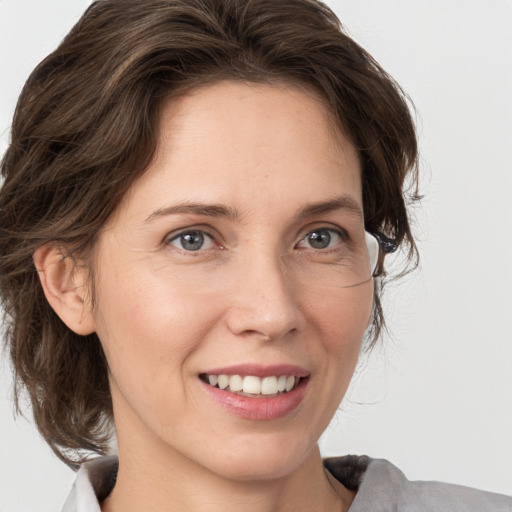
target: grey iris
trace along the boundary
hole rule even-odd
[[[310,233],[307,238],[312,248],[321,249],[328,247],[331,241],[331,234],[326,230],[320,230]]]
[[[204,236],[201,232],[195,231],[193,232],[186,233],[180,236],[183,249],[193,251],[200,250],[204,243]]]

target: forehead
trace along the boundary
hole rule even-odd
[[[164,206],[166,202],[183,202],[228,203],[234,207],[270,209],[287,200],[291,209],[299,203],[326,200],[343,195],[351,195],[362,207],[361,176],[359,158],[353,146],[336,126],[332,114],[323,100],[314,92],[287,85],[249,84],[234,82],[222,82],[196,89],[184,95],[172,98],[165,103],[161,112],[157,152],[146,172],[134,184],[128,196],[129,201],[137,201],[137,209],[143,210],[156,205]]]

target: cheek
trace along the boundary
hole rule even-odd
[[[162,283],[143,276],[124,275],[122,280],[113,273],[101,282],[102,286],[97,295],[97,333],[101,341],[109,367],[112,395],[117,425],[135,422],[133,412],[147,425],[158,418],[161,425],[169,425],[176,413],[176,408],[183,408],[186,400],[182,384],[190,355],[196,350],[201,334],[198,329],[204,329],[209,323],[199,324],[190,307],[191,298]],[[169,393],[173,395],[173,402],[169,402]]]
[[[332,354],[349,351],[358,354],[363,336],[370,322],[373,304],[373,281],[357,287],[342,289],[325,289],[320,293],[311,295],[304,309],[310,317],[310,323],[320,329],[320,335],[326,349]]]
[[[362,339],[371,315],[373,296],[373,285],[370,281],[368,284],[348,289],[325,289],[320,293],[310,295],[310,300],[305,308],[308,313],[308,324],[315,327],[315,331],[311,333],[311,339],[317,340],[317,346],[314,352],[316,375],[310,382],[314,390],[312,394],[315,398],[315,405],[314,412],[308,421],[314,421],[318,426],[314,433],[323,432],[335,414],[347,390],[359,357]]]
[[[218,318],[220,306],[219,302],[198,294],[189,286],[182,286],[179,282],[153,272],[122,273],[112,269],[101,282],[102,287],[98,290],[96,315],[98,335],[101,341],[112,372],[116,379],[122,379],[124,373],[135,372],[141,377],[161,380],[166,382],[175,378],[180,378],[188,357],[197,349]]]
[[[314,308],[317,319],[316,324],[321,331],[319,336],[323,344],[323,351],[326,357],[322,366],[322,373],[327,390],[324,396],[328,396],[332,415],[344,396],[354,372],[359,356],[363,337],[370,320],[373,301],[373,282],[358,287],[340,290],[332,290],[331,293],[326,293],[323,301],[316,301]]]

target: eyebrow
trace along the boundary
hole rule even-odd
[[[186,202],[158,209],[151,213],[145,220],[146,224],[160,217],[177,214],[189,214],[217,218],[226,218],[233,221],[239,221],[241,217],[237,209],[221,204],[211,204]],[[359,204],[355,199],[350,196],[344,195],[329,200],[311,203],[304,206],[299,210],[296,216],[299,220],[337,210],[345,210],[357,216],[358,218],[363,219],[363,213]]]
[[[345,210],[353,214],[362,220],[363,218],[363,213],[360,205],[355,199],[348,195],[344,195],[325,201],[317,202],[306,205],[299,210],[297,217],[300,219],[321,215],[336,210]]]
[[[192,214],[202,216],[218,218],[226,218],[233,221],[239,221],[240,216],[237,210],[228,206],[221,204],[210,204],[186,202],[158,209],[151,213],[144,221],[148,223],[160,217],[176,214]]]

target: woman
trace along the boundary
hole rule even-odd
[[[316,443],[346,391],[365,337],[372,344],[383,325],[377,276],[383,274],[385,254],[403,245],[414,260],[415,248],[408,223],[403,186],[408,174],[414,181],[417,152],[413,124],[401,90],[365,52],[341,32],[334,14],[317,2],[165,1],[117,1],[95,2],[57,50],[36,69],[21,96],[13,125],[12,142],[2,164],[5,181],[1,194],[2,296],[8,317],[8,340],[17,377],[30,394],[37,426],[55,453],[71,465],[83,461],[86,450],[106,454],[112,420],[118,439],[119,458],[102,458],[83,466],[63,510],[261,510],[409,510],[415,509],[510,510],[510,498],[439,484],[411,484],[389,463],[361,458],[345,458],[322,462]]]

